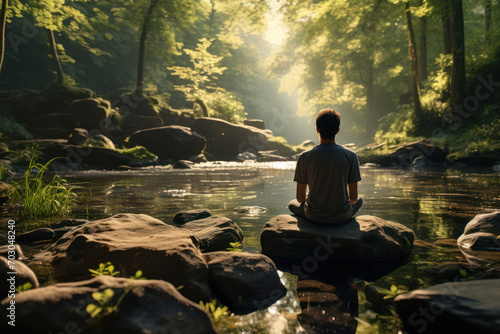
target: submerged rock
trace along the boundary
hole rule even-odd
[[[255,160],[257,159],[257,155],[251,152],[245,151],[246,152],[239,153],[236,158],[236,160],[241,162],[249,160]]]
[[[54,270],[54,278],[60,281],[71,281],[85,279],[91,276],[88,269],[98,268],[100,263],[111,262],[122,275],[132,275],[138,270],[142,270],[145,276],[152,279],[162,279],[172,283],[175,287],[184,286],[180,291],[183,295],[196,302],[210,299],[211,293],[208,283],[208,267],[198,247],[199,241],[191,231],[168,225],[157,219],[143,214],[119,214],[109,218],[93,221],[79,226],[67,233],[45,252],[36,255],[35,260],[52,263]]]
[[[262,214],[268,212],[268,209],[264,207],[254,206],[239,206],[233,209],[233,211],[237,213],[251,215],[255,215]]]
[[[193,162],[188,160],[180,160],[176,162],[175,163],[173,166],[174,169],[191,169],[193,164]]]
[[[159,159],[172,159],[176,161],[178,160],[187,159],[192,156],[200,154],[205,146],[206,140],[201,136],[189,128],[181,126],[165,126],[155,128],[136,131],[128,138],[128,143],[125,143],[130,147],[137,146],[143,146],[152,153],[158,156]]]
[[[211,252],[225,250],[230,247],[230,243],[237,242],[243,242],[244,238],[243,234],[239,226],[229,218],[220,216],[207,217],[209,218],[200,219],[185,223],[182,228],[190,230],[200,241],[199,247],[202,252]]]
[[[275,264],[268,257],[261,254],[254,254],[243,252],[214,252],[210,253],[205,253],[204,256],[208,263],[209,269],[210,284],[217,298],[232,311],[238,313],[247,313],[266,308],[270,306],[285,295],[287,290],[281,283]]]
[[[411,334],[416,333],[467,333],[498,334],[500,326],[500,279],[493,279],[462,282],[450,282],[433,286],[429,288],[413,291],[399,295],[395,299],[396,307],[403,324],[404,331]]]
[[[177,224],[184,224],[186,223],[194,220],[206,218],[211,216],[212,215],[209,209],[194,209],[192,210],[182,211],[177,213],[173,218],[173,222]]]
[[[22,285],[26,283],[31,283],[33,288],[38,288],[39,284],[38,280],[34,272],[25,264],[19,261],[15,260],[9,260],[4,257],[0,257],[0,271],[2,279],[0,283],[0,299],[7,298],[9,294],[14,293],[15,289]],[[17,305],[17,295],[15,299]],[[12,274],[14,272],[17,274]]]
[[[198,304],[183,297],[172,284],[159,280],[134,280],[104,276],[100,276],[89,280],[70,283],[61,283],[20,293],[16,297],[16,331],[27,333],[66,333],[70,332],[93,333],[217,333],[217,331],[211,316],[205,309]],[[125,295],[115,313],[99,318],[91,318],[86,309],[87,305],[96,304],[95,293],[102,292],[107,289],[113,289],[112,303],[116,303],[119,297]],[[2,302],[2,307],[8,307],[9,300],[5,298]],[[1,321],[4,329],[8,328],[7,321]]]

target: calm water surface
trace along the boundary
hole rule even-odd
[[[214,215],[225,215],[237,222],[245,235],[244,250],[250,252],[260,252],[259,236],[263,225],[275,215],[288,213],[286,206],[295,193],[293,178],[294,163],[267,163],[253,164],[232,163],[202,164],[192,170],[175,170],[158,167],[127,171],[91,171],[68,173],[63,176],[80,196],[80,202],[70,215],[75,218],[99,219],[123,212],[146,214],[170,223],[177,211],[208,207]],[[362,168],[362,180],[359,185],[359,193],[364,199],[364,204],[358,215],[373,215],[404,224],[415,231],[417,238],[429,242],[439,239],[456,239],[462,234],[464,227],[476,214],[491,212],[500,208],[500,179],[498,174],[474,172],[466,173],[454,171],[424,172]],[[280,272],[282,280],[289,290],[287,296],[265,310],[252,313],[248,315],[231,317],[219,325],[221,333],[293,333],[312,332],[301,316],[304,306],[299,301],[296,290],[297,276],[284,272]],[[397,317],[374,308],[365,302],[363,281],[357,280],[358,291],[345,302],[350,303],[358,310],[350,313],[357,325],[347,328],[339,326],[338,333],[397,333],[399,328]],[[375,283],[388,288],[393,284],[411,289],[422,287],[424,283],[414,274],[418,266],[455,261],[462,255],[452,248],[415,248],[416,257]],[[268,212],[255,215],[247,215],[234,212],[234,208],[241,205],[266,207]],[[329,309],[319,310],[319,314],[328,316]],[[336,327],[334,323],[327,332],[333,333]]]

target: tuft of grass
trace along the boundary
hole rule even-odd
[[[66,188],[62,183],[66,181],[55,174],[49,183],[44,182],[44,174],[50,165],[56,158],[52,159],[43,165],[35,162],[36,152],[36,146],[32,151],[31,157],[28,169],[25,173],[24,179],[18,182],[14,182],[9,194],[12,203],[17,203],[21,204],[19,211],[20,217],[35,218],[62,216],[68,213],[74,203],[76,195],[73,193],[72,188]]]
[[[204,304],[202,300],[198,303],[203,307],[208,311],[209,311],[213,318],[216,325],[224,318],[230,315],[230,314],[229,310],[227,306],[223,306],[217,299],[213,299],[209,302],[205,303]]]

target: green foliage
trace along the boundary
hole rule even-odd
[[[128,155],[136,159],[145,163],[152,163],[156,161],[157,160],[157,156],[147,150],[145,147],[141,146],[136,146],[132,148],[117,148],[115,149],[118,153]]]
[[[214,320],[215,324],[219,323],[223,318],[227,317],[230,313],[228,307],[226,306],[221,305],[219,301],[215,298],[216,299],[212,299],[210,302],[204,303],[201,300],[199,303],[200,305],[210,312]]]
[[[4,135],[13,139],[20,140],[26,140],[33,139],[33,137],[26,129],[23,125],[16,121],[12,114],[6,111],[5,112],[5,108],[0,108],[0,117],[2,121],[0,123],[0,132],[4,134]]]
[[[236,252],[241,252],[242,250],[242,243],[240,242],[232,242],[228,244],[230,244],[230,247],[226,248],[227,251]]]
[[[390,289],[388,294],[384,296],[384,299],[393,299],[398,295],[402,293],[408,292],[408,290],[403,288],[401,288],[395,285],[391,285]]]
[[[375,134],[374,138],[377,143],[385,143],[392,145],[411,141],[416,138],[412,135],[415,131],[414,118],[414,112],[412,108],[407,107],[405,108],[400,108],[399,111],[390,113],[380,119],[379,129]]]
[[[198,43],[195,50],[187,49],[183,51],[190,57],[191,67],[176,66],[168,67],[168,70],[172,71],[172,75],[177,77],[186,83],[182,85],[174,85],[175,89],[185,94],[186,100],[194,102],[197,99],[201,99],[216,114],[212,115],[234,122],[242,122],[244,115],[244,108],[242,102],[235,95],[216,85],[218,78],[227,68],[219,65],[223,57],[211,54],[208,50],[214,39],[201,38]]]
[[[142,276],[143,272],[141,270],[137,270],[134,276],[131,276],[130,279],[139,280],[144,280],[148,278]]]
[[[15,289],[17,292],[21,292],[26,291],[32,288],[32,284],[31,282],[27,282],[22,285],[20,285]]]
[[[9,170],[4,166],[2,162],[0,162],[0,181],[2,181],[7,178],[10,174]]]
[[[476,277],[469,275],[467,271],[463,269],[460,269],[459,272],[459,280],[462,281],[466,281],[475,280],[476,278]]]
[[[14,182],[9,194],[12,203],[19,203],[23,206],[19,213],[23,217],[35,218],[61,216],[68,213],[73,205],[76,194],[73,193],[72,188],[66,188],[62,183],[66,181],[55,174],[49,183],[44,182],[44,174],[48,167],[56,158],[50,160],[44,165],[35,162],[36,152],[36,147],[33,147],[29,166],[25,174],[24,179],[19,182]]]
[[[93,276],[97,276],[108,275],[113,277],[114,276],[120,273],[119,271],[114,271],[114,267],[111,262],[106,262],[108,263],[100,263],[98,268],[94,270],[95,269],[89,269],[89,271],[92,275]],[[139,274],[139,278],[142,274],[142,271],[140,276]]]
[[[90,304],[86,306],[86,310],[92,318],[96,318],[98,316],[106,316],[117,311],[118,309],[119,303],[113,302],[113,298],[115,294],[113,290],[108,288],[100,292],[93,292],[92,297],[98,304]]]

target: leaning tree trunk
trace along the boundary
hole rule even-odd
[[[411,80],[412,84],[412,95],[415,109],[415,113],[418,129],[418,123],[422,120],[423,112],[420,100],[419,93],[419,76],[418,63],[416,51],[415,38],[409,2],[407,2],[405,6],[406,6],[406,17],[409,35],[409,55],[411,64],[412,74]]]
[[[2,67],[4,58],[5,50],[5,40],[6,20],[6,12],[8,4],[8,0],[2,0],[2,6],[0,14],[0,30],[1,28],[0,37],[0,74]]]
[[[451,73],[451,96],[452,100],[458,100],[464,92],[466,87],[465,57],[464,34],[464,26],[463,13],[462,0],[450,0],[451,26],[452,53],[453,59]]]
[[[485,34],[485,40],[487,45],[491,45],[491,34],[492,14],[492,1],[490,0],[485,0],[484,4],[485,14],[484,22]]]
[[[143,90],[144,71],[145,49],[149,26],[153,12],[159,0],[153,0],[150,5],[144,19],[141,31],[139,43],[138,64],[137,78],[136,87],[136,93],[142,96]]]
[[[64,81],[64,77],[61,63],[58,54],[57,47],[54,36],[53,31],[49,29],[46,29],[46,31],[49,43],[49,47],[50,53],[54,61],[54,65],[56,70],[56,82],[61,85],[62,85]]]

